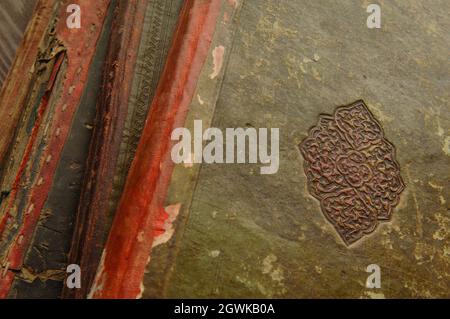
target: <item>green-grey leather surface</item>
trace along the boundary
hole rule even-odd
[[[450,192],[449,187],[450,159],[450,33],[450,2],[441,0],[380,1],[382,22],[381,29],[370,29],[366,26],[368,1],[342,1],[308,0],[295,1],[247,0],[238,2],[242,7],[230,27],[237,26],[231,47],[224,46],[230,55],[212,116],[212,126],[221,129],[246,126],[280,128],[280,169],[276,175],[259,175],[260,164],[202,164],[198,174],[182,174],[183,170],[199,169],[179,166],[175,169],[167,205],[182,203],[173,238],[167,243],[154,248],[144,281],[144,297],[294,297],[399,298],[410,297],[450,297]],[[406,187],[390,221],[379,225],[375,232],[348,248],[322,213],[319,202],[308,192],[302,157],[297,147],[322,113],[332,114],[338,106],[349,104],[362,98],[382,126],[386,137],[396,148],[396,157]],[[377,263],[381,269],[381,289],[366,289],[366,266]],[[198,92],[207,91],[208,72],[199,81]],[[181,185],[190,183],[191,198],[181,194]],[[209,106],[199,104],[196,97],[191,106],[191,113]]]

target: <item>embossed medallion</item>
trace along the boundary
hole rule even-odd
[[[320,201],[322,212],[333,225],[345,243],[349,245],[374,231],[380,221],[390,220],[393,208],[398,204],[400,194],[405,187],[401,177],[399,165],[395,159],[395,147],[385,139],[382,128],[363,101],[358,101],[350,105],[337,108],[333,116],[329,115],[320,115],[318,124],[311,129],[308,136],[299,146],[301,152],[304,158],[304,167],[310,193]]]

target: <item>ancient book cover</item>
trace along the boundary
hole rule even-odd
[[[449,289],[448,185],[449,181],[449,82],[448,41],[442,41],[448,20],[433,3],[418,2],[385,4],[382,27],[372,26],[376,19],[365,4],[312,2],[230,1],[215,8],[213,32],[206,57],[202,51],[168,74],[172,83],[161,83],[161,96],[153,101],[152,108],[172,108],[169,114],[156,113],[150,117],[128,179],[93,291],[94,297],[119,296],[126,291],[132,296],[147,298],[246,298],[381,298],[448,297]],[[195,86],[172,74],[186,71],[189,78],[198,77]],[[186,100],[172,100],[181,84]],[[132,266],[117,260],[124,255],[134,261]],[[159,121],[171,128],[161,125],[161,137],[153,126]],[[172,131],[170,144],[166,145],[170,130],[181,127],[187,131]],[[382,272],[382,284],[369,275]],[[195,65],[197,56],[205,61],[198,71]],[[138,216],[131,213],[145,208],[150,210]],[[123,280],[109,277],[123,272]],[[173,60],[183,58],[183,50]],[[153,233],[148,236],[149,224]]]
[[[22,42],[1,91],[0,114],[9,120],[0,124],[1,185],[0,228],[0,296],[6,298],[296,298],[450,298],[450,51],[448,2],[431,0],[387,1],[158,0],[37,1]],[[30,70],[22,78],[20,69]]]

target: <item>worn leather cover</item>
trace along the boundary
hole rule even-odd
[[[28,298],[421,298],[450,297],[450,178],[450,83],[448,2],[432,0],[382,1],[382,28],[367,28],[367,2],[243,0],[120,0],[76,1],[82,8],[84,29],[68,29],[65,24],[67,0],[39,0],[0,95],[0,157],[1,179],[0,223],[0,298]],[[223,164],[189,163],[175,164],[171,158],[173,129],[185,127],[193,132],[195,120],[202,120],[203,128],[279,128],[279,169],[273,174],[260,174],[261,163]],[[68,263],[82,266],[82,288],[73,290],[64,285]],[[372,290],[366,286],[369,264],[381,267],[381,287]]]
[[[218,19],[216,32],[194,94],[184,126],[192,129],[194,119],[202,119],[204,127],[231,128],[280,128],[280,169],[275,175],[259,175],[259,164],[210,164],[178,165],[174,168],[160,221],[154,225],[158,231],[143,280],[143,297],[254,298],[374,298],[449,297],[450,285],[449,189],[450,75],[448,30],[450,21],[443,11],[449,4],[435,1],[382,2],[382,29],[369,29],[366,25],[368,3],[317,1],[231,1],[237,8],[224,8]],[[365,159],[356,153],[347,153],[351,161],[335,158],[343,176],[355,178],[344,193],[333,194],[327,183],[323,183],[324,202],[315,195],[308,163],[317,168],[317,173],[327,177],[327,164],[335,150],[322,149],[323,159],[315,163],[313,153],[302,153],[299,148],[322,118],[334,116],[340,126],[341,115],[349,119],[353,128],[342,122],[343,132],[349,128],[347,140],[356,149],[365,149]],[[355,200],[354,190],[359,191],[366,186],[365,211],[379,220],[368,223],[363,236],[347,231],[360,226],[349,218],[348,207],[354,209],[363,203]],[[367,266],[376,263],[381,269],[381,289],[366,289]],[[363,137],[373,141],[374,148],[358,147]],[[223,61],[216,59],[219,47],[224,47]],[[355,101],[360,111],[347,112]],[[352,169],[360,175],[345,174],[345,167]],[[358,122],[362,113],[366,120]],[[377,165],[374,156],[381,156]]]

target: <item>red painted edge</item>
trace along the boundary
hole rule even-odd
[[[184,4],[172,46],[140,141],[112,227],[91,293],[92,298],[135,298],[139,296],[145,268],[148,262],[153,241],[156,218],[164,204],[171,175],[174,165],[170,157],[171,135],[173,129],[183,125],[192,99],[201,70],[207,57],[221,7],[221,0],[187,0]]]
[[[0,235],[2,234],[6,225],[8,220],[11,218],[10,211],[11,210],[19,190],[21,181],[30,159],[32,155],[34,145],[38,136],[39,130],[46,110],[52,94],[52,90],[61,66],[65,57],[65,53],[63,52],[57,56],[47,87],[46,91],[39,106],[36,119],[29,138],[27,145],[14,181],[12,187],[8,202],[8,206],[5,214],[0,221]]]
[[[109,197],[112,190],[114,175],[114,171],[120,151],[120,144],[127,113],[128,105],[134,74],[148,1],[144,0],[130,0],[117,3],[115,9],[119,14],[114,17],[108,51],[105,63],[103,86],[97,105],[97,118],[90,148],[87,171],[80,199],[71,250],[69,256],[69,263],[79,264],[83,272],[81,289],[64,289],[63,298],[72,298],[81,299],[86,297],[94,280],[103,247],[100,243],[104,241],[103,235],[106,231],[108,216],[107,212],[109,203],[105,198]]]

